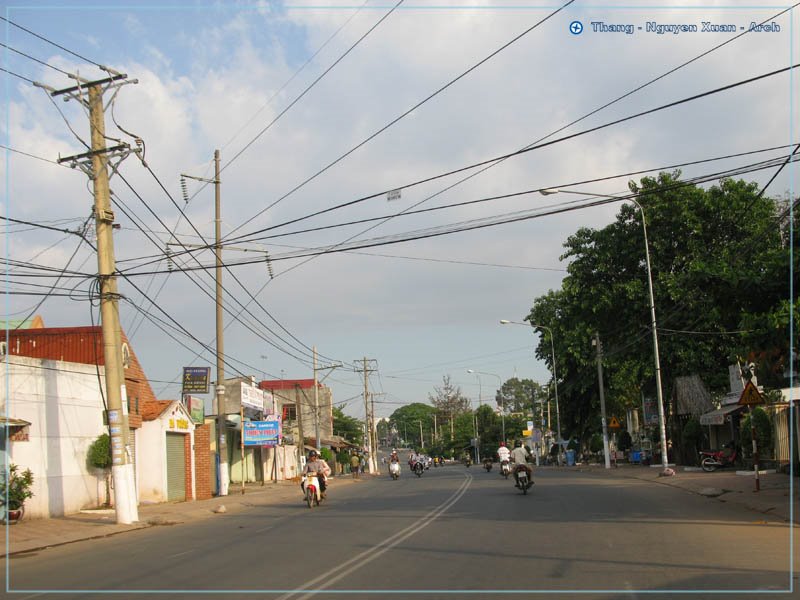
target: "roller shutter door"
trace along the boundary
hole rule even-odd
[[[168,501],[185,501],[186,497],[185,490],[186,483],[185,478],[185,464],[186,460],[183,434],[166,433],[167,459],[167,483]]]

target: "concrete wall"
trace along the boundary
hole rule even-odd
[[[26,502],[26,518],[60,516],[100,505],[104,492],[103,477],[88,470],[86,462],[88,448],[97,437],[106,432],[102,419],[104,410],[96,367],[83,364],[15,356],[8,356],[8,369],[0,369],[0,414],[30,422],[28,441],[9,441],[7,451],[11,461],[22,469],[30,468],[34,476],[33,497]],[[100,367],[100,379],[105,372]]]
[[[186,500],[196,499],[196,483],[197,479],[194,475],[196,467],[194,426],[188,413],[180,403],[174,402],[158,419],[143,422],[137,442],[137,449],[139,458],[137,471],[140,502],[164,502],[168,501],[166,438],[168,432],[186,435],[185,448],[186,460],[185,464],[187,488],[186,493]],[[186,428],[178,426],[176,422],[179,419],[187,422]]]

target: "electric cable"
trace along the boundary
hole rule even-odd
[[[353,147],[349,150],[280,197],[248,219],[230,232],[226,238],[231,236],[249,222],[255,219],[297,191],[382,133],[409,114],[441,93],[482,65],[487,62],[574,2],[576,0],[568,0],[566,3],[481,60],[400,115]],[[392,10],[401,4],[399,2]]]
[[[12,47],[0,42],[0,46],[18,54],[44,66],[48,67],[69,77],[75,79],[74,75],[70,74],[70,73],[25,53]]]
[[[1,16],[0,19],[19,29],[44,41],[74,56],[99,68],[104,71],[109,72],[108,68],[98,63],[60,45],[47,38],[28,29]]]
[[[16,77],[29,83],[35,86],[38,84],[34,81],[30,79],[15,72],[13,72],[2,67],[0,67],[0,71],[2,71]]]
[[[530,146],[524,149],[485,160],[432,176],[417,180],[393,189],[406,189],[420,185],[495,162],[500,160],[517,156],[585,135],[644,116],[664,110],[762,80],[796,69],[800,64],[793,65],[776,70],[713,89],[630,115],[572,134]],[[382,192],[371,194],[336,206],[325,209],[285,222],[284,225],[299,222],[331,211],[350,206],[384,195],[392,190],[383,190]],[[226,236],[226,242],[239,241],[270,229],[266,228],[233,238]],[[351,241],[352,237],[343,242]]]

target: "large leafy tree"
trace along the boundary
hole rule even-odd
[[[674,377],[698,373],[713,391],[727,390],[727,366],[737,356],[758,357],[760,383],[777,383],[789,357],[789,257],[788,212],[779,202],[759,195],[757,185],[728,179],[707,190],[680,182],[677,171],[629,184],[645,212],[659,334],[661,375],[667,412]],[[600,230],[582,228],[566,240],[563,259],[570,261],[561,288],[536,299],[527,320],[551,327],[558,365],[561,418],[564,431],[586,438],[600,427],[596,353],[592,340],[596,332],[601,339],[608,414],[621,414],[626,407],[639,405],[642,395],[655,396],[655,376],[642,214],[634,204],[623,204],[614,222]],[[549,364],[551,357],[549,341],[542,338],[536,350],[537,357]]]
[[[546,396],[547,392],[540,384],[530,379],[519,379],[515,377],[503,383],[496,396],[496,401],[500,410],[504,411],[506,415],[518,413],[523,415],[531,413],[534,400],[540,400]]]
[[[332,410],[333,414],[333,429],[335,434],[341,436],[352,443],[360,445],[363,440],[363,425],[361,421],[353,417],[347,415],[343,413],[342,409],[334,406]]]
[[[470,400],[462,394],[460,386],[453,385],[448,374],[443,377],[443,383],[441,387],[437,386],[434,387],[434,394],[429,394],[428,397],[436,412],[439,424],[444,428],[453,433],[457,417],[471,411]]]
[[[436,411],[434,407],[423,403],[413,403],[396,409],[389,418],[389,427],[397,431],[398,433],[405,441],[418,448],[422,447],[422,439],[420,436],[420,429],[427,444],[431,443],[434,424],[433,416]]]

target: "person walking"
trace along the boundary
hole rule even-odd
[[[358,454],[354,452],[350,458],[350,467],[352,476],[355,480],[359,478],[360,464],[360,460]]]

